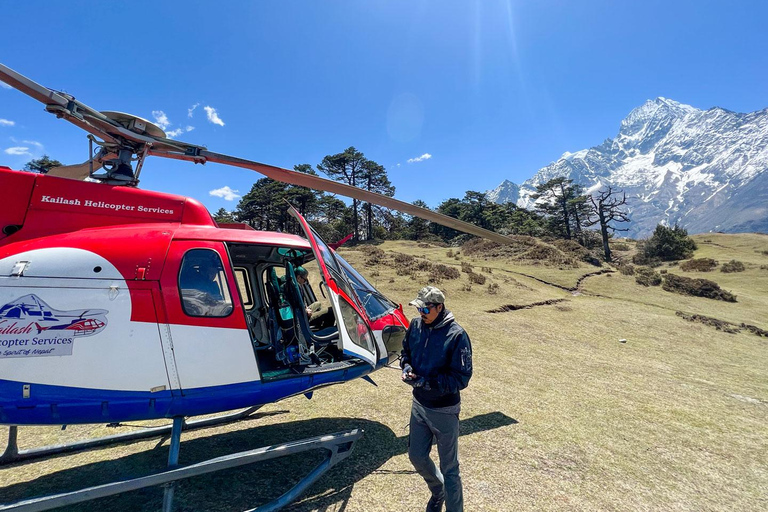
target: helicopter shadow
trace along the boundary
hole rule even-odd
[[[392,471],[378,469],[392,458],[407,453],[407,433],[399,436],[384,424],[360,418],[318,418],[255,427],[188,440],[182,439],[180,464],[185,465],[220,456],[264,446],[355,428],[363,429],[365,435],[356,443],[353,453],[314,483],[298,502],[284,508],[292,512],[335,510],[340,512],[346,510],[355,483],[371,474],[411,474],[415,471]],[[323,451],[317,450],[222,471],[181,481],[176,485],[174,510],[181,512],[205,511],[230,512],[252,509],[280,496],[309,472],[324,458]],[[167,460],[167,449],[154,449],[109,460],[87,464],[43,475],[31,481],[0,488],[0,504],[8,504],[18,501],[107,483],[119,479],[129,479],[164,470]],[[94,511],[156,511],[161,508],[163,487],[153,487],[58,509],[69,512]],[[460,424],[461,436],[517,424],[516,420],[500,412],[494,412],[463,419]],[[12,470],[18,465],[10,465],[0,472]]]

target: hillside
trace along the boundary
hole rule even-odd
[[[666,510],[765,510],[768,480],[764,461],[768,459],[768,338],[744,328],[732,333],[680,316],[677,312],[768,329],[768,235],[698,235],[696,258],[714,258],[719,264],[712,272],[685,272],[676,264],[666,264],[655,271],[711,280],[736,295],[737,303],[673,294],[658,286],[644,287],[615,267],[595,267],[556,247],[523,237],[506,250],[488,245],[458,249],[405,241],[343,248],[341,253],[386,295],[405,305],[431,277],[445,290],[448,306],[472,337],[475,375],[463,395],[460,449],[467,508],[475,511]],[[410,390],[399,381],[399,370],[382,370],[373,375],[377,387],[362,381],[315,391],[312,401],[301,396],[266,406],[257,420],[183,434],[182,464],[237,450],[359,426],[366,430],[353,455],[314,485],[289,511],[360,511],[423,510],[427,489],[412,469],[406,453]],[[152,471],[164,466],[168,451],[153,440],[0,469],[0,503],[59,489]],[[175,491],[179,510],[235,511],[257,506],[305,471],[311,461],[293,458],[186,482]],[[156,510],[162,498],[161,488],[97,501],[98,510]],[[53,428],[29,428],[19,435],[22,448],[71,436],[115,433],[114,429],[70,426],[65,433]],[[742,272],[722,273],[723,264],[734,259],[745,264]],[[634,246],[630,243],[616,254],[628,261]]]

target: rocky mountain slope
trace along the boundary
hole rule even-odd
[[[566,153],[558,160],[543,168],[519,187],[506,180],[494,190],[488,192],[490,199],[499,202],[512,201],[523,207],[530,208],[533,202],[530,197],[536,186],[554,177],[565,176],[584,187],[589,192],[608,184],[627,193],[632,221],[628,237],[647,237],[660,221],[670,225],[678,223],[693,233],[714,231],[733,232],[768,232],[768,109],[745,114],[732,112],[718,107],[702,110],[660,97],[635,109],[622,121],[618,135],[597,146],[574,153]]]

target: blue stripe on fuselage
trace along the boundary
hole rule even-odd
[[[105,423],[200,415],[213,413],[269,403],[322,386],[347,381],[368,374],[372,368],[367,364],[360,364],[356,366],[325,373],[292,377],[264,383],[259,381],[184,390],[182,395],[173,396],[169,390],[155,392],[106,390],[37,384],[30,384],[30,398],[22,399],[24,383],[0,379],[0,424],[25,425]]]

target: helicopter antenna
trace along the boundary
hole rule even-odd
[[[149,155],[204,164],[210,162],[253,170],[277,181],[342,195],[392,209],[467,233],[505,244],[513,243],[513,239],[463,221],[380,194],[323,178],[262,163],[210,151],[204,147],[167,138],[163,130],[149,121],[133,115],[112,111],[100,112],[78,101],[72,95],[48,89],[0,63],[0,80],[44,104],[45,110],[78,126],[93,136],[92,141],[101,147],[99,153],[83,164],[53,168],[48,175],[84,180],[88,176],[109,184],[136,186],[144,160]],[[133,160],[138,162],[135,172],[132,165]],[[103,168],[104,172],[95,172],[99,168]]]

